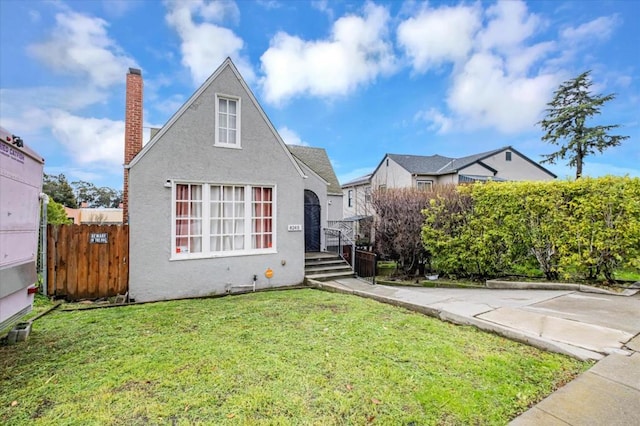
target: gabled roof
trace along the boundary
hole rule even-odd
[[[446,174],[455,172],[470,165],[492,156],[500,152],[509,149],[509,150],[513,149],[509,146],[497,149],[464,157],[451,159],[451,161],[444,167],[437,172],[441,174]],[[487,166],[483,164],[486,168]]]
[[[324,148],[319,148],[296,145],[287,145],[288,149],[294,156],[296,158],[306,165],[319,176],[328,183],[327,193],[334,195],[342,195],[341,188],[328,156]]]
[[[301,176],[305,177],[304,173],[298,164],[271,122],[257,100],[231,59],[228,57],[180,108],[169,120],[152,138],[132,160],[129,165],[125,165],[125,168],[130,168],[134,166],[173,125],[190,107],[199,97],[217,78],[226,68],[230,68],[235,75],[247,94],[249,99],[255,106],[289,159]]]
[[[483,162],[483,160],[501,152],[508,150],[513,152],[555,178],[557,176],[542,166],[521,153],[510,146],[506,146],[497,149],[467,156],[458,158],[451,158],[438,155],[427,156],[409,155],[387,154],[376,168],[376,172],[386,158],[390,158],[412,174],[421,175],[443,175],[455,173],[473,164],[478,164],[486,168],[495,174],[497,171]]]
[[[426,156],[391,154],[390,154],[386,155],[412,174],[436,174],[440,169],[444,168],[455,159],[438,155]]]
[[[341,186],[343,187],[343,188],[351,186],[355,186],[370,183],[370,180],[372,176],[372,174],[369,174],[362,176],[347,182]]]

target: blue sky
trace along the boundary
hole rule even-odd
[[[19,135],[46,159],[46,173],[65,173],[69,180],[87,180],[99,186],[122,187],[125,77],[129,67],[141,67],[145,85],[145,127],[161,127],[227,56],[232,58],[285,142],[326,148],[341,183],[372,171],[385,153],[462,156],[510,145],[537,161],[555,148],[540,141],[542,130],[536,125],[559,83],[591,69],[596,93],[617,93],[617,99],[605,105],[597,123],[623,125],[616,133],[631,136],[623,145],[586,159],[585,175],[624,174],[640,176],[640,31],[640,1],[621,1],[381,2],[263,0],[259,1],[132,1],[118,0],[68,1],[4,0],[0,2],[0,125]],[[562,178],[575,173],[563,164],[546,166]]]

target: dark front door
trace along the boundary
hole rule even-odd
[[[304,194],[304,204],[305,212],[304,219],[305,241],[305,252],[316,252],[320,251],[320,246],[321,208],[318,197],[314,192],[305,189]]]

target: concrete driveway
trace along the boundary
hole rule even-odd
[[[374,299],[420,312],[459,324],[472,325],[542,349],[566,354],[582,360],[599,360],[595,366],[518,417],[510,424],[517,425],[623,425],[640,424],[640,294],[630,297],[583,293],[572,291],[482,289],[449,289],[435,288],[375,286],[356,279],[343,279],[326,283],[314,282],[317,287]]]
[[[319,285],[376,299],[411,309],[455,323],[475,326],[543,349],[566,354],[584,360],[599,360],[611,353],[629,354],[623,345],[640,332],[640,295],[626,297],[584,293],[572,291],[541,290],[467,289],[456,289],[371,285],[358,279],[343,279]]]

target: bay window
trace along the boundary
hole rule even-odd
[[[274,190],[272,186],[231,185],[200,183],[174,183],[173,188],[172,258],[178,259],[247,254],[273,251],[275,247],[275,239],[273,234],[275,215]]]

